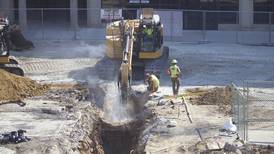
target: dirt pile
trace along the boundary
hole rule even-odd
[[[189,98],[191,103],[193,104],[202,105],[215,105],[219,106],[219,110],[225,113],[226,114],[230,114],[231,112],[231,106],[232,98],[231,87],[227,86],[225,87],[218,87],[210,89],[198,89],[200,88],[191,89],[187,90],[187,93],[191,94],[192,97]]]
[[[0,102],[11,101],[16,101],[20,100],[24,98],[40,95],[49,89],[49,86],[45,85],[41,85],[34,81],[28,78],[17,76],[0,69]]]

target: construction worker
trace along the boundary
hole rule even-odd
[[[151,92],[152,93],[158,91],[159,85],[160,87],[160,82],[158,78],[157,79],[156,75],[148,73],[146,75],[146,82],[148,85],[147,90]]]
[[[172,84],[173,95],[177,95],[179,91],[180,83],[179,76],[180,78],[181,73],[180,69],[177,65],[177,61],[178,60],[174,59],[171,61],[171,65],[168,70],[168,74],[170,75]]]
[[[148,37],[150,39],[154,38],[153,37],[153,29],[152,28],[145,25],[144,24],[144,28],[143,31],[147,38]]]

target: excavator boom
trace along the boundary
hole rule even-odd
[[[129,93],[130,95],[131,85],[130,87],[132,76],[132,57],[134,41],[134,25],[131,24],[133,23],[125,23],[128,24],[124,27],[126,27],[125,32],[125,39],[126,41],[125,46],[123,51],[123,55],[121,65],[119,71],[119,77],[118,81],[123,101],[126,100],[127,100]]]

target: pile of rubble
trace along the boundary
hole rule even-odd
[[[245,144],[241,139],[231,140],[230,141],[225,137],[215,136],[217,137],[210,137],[205,139],[205,140],[197,142],[196,144],[192,146],[187,149],[188,152],[199,153],[234,153],[238,154],[245,153],[265,153],[265,154],[274,152],[274,147],[270,145],[263,145],[249,144]]]
[[[79,84],[81,83],[77,84],[50,84],[50,88],[51,88],[46,94],[41,97],[43,97],[46,99],[47,99],[60,102],[74,103],[75,101],[79,102],[80,101],[84,101],[90,99],[88,87],[83,84]]]
[[[187,95],[191,97],[189,97],[189,102],[193,103],[191,104],[204,105],[215,105],[219,106],[219,110],[226,114],[230,114],[231,112],[231,105],[232,99],[231,101],[232,96],[231,87],[227,86],[225,87],[217,87],[210,89],[199,89],[201,88],[189,89],[187,91]]]
[[[47,85],[43,85],[39,84],[35,81],[31,80],[31,79],[19,76],[12,74],[0,69],[0,100],[1,102],[12,101],[16,101],[29,97],[40,95],[42,94],[49,89],[49,86]]]

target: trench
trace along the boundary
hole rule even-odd
[[[117,126],[112,125],[107,123],[102,123],[101,136],[102,141],[103,145],[103,149],[105,153],[106,154],[124,154],[135,153],[139,153],[141,152],[138,145],[139,137],[139,136],[142,131],[143,126],[143,122],[142,120],[138,120],[138,121],[131,122],[123,125]]]
[[[150,114],[144,109],[144,105],[146,101],[145,93],[140,93],[132,97],[130,102],[131,106],[131,110],[130,113],[131,119],[126,121],[120,120],[122,121],[111,121],[104,119],[105,117],[101,117],[100,124],[100,135],[99,137],[101,141],[101,145],[105,154],[127,154],[131,153],[132,154],[143,153],[144,149],[142,149],[139,143],[140,136],[145,128],[144,127],[146,117]],[[116,92],[107,88],[100,88],[100,86],[92,90],[94,91],[96,96],[95,100],[99,101],[102,103],[104,99],[108,97],[108,93]],[[124,104],[120,104],[107,102],[110,104],[119,105],[126,105]],[[111,96],[111,101],[118,101]],[[113,111],[112,110],[113,114],[118,113]],[[118,109],[115,106],[114,109]],[[105,105],[100,105],[103,106]]]

